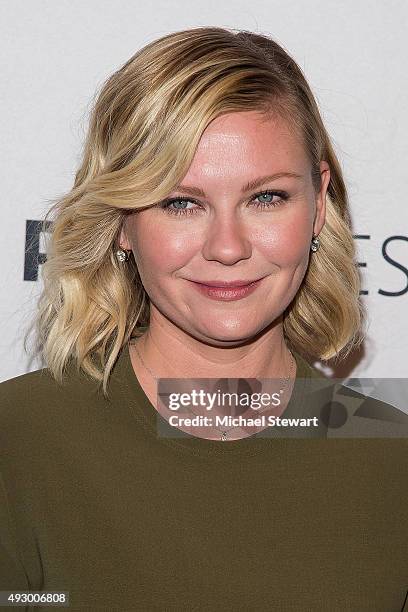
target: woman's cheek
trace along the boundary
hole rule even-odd
[[[144,276],[157,278],[159,276],[166,276],[188,265],[188,264],[200,250],[200,245],[198,241],[194,241],[193,237],[186,234],[175,236],[168,233],[164,233],[156,231],[154,235],[154,241],[152,238],[152,234],[147,238],[139,252],[140,254],[139,260],[144,271]]]
[[[304,259],[308,252],[310,244],[309,233],[309,229],[297,224],[293,224],[282,227],[278,227],[265,234],[258,236],[257,244],[259,250],[267,260],[278,265],[298,265],[300,260]]]
[[[177,270],[186,266],[189,262],[200,249],[200,245],[195,243],[191,237],[186,235],[184,236],[176,236],[163,238],[162,242],[160,243],[159,264],[161,269],[169,271],[169,272]]]

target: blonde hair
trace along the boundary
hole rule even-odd
[[[71,360],[92,378],[102,382],[105,395],[110,373],[123,346],[149,323],[149,299],[142,284],[133,256],[125,263],[118,262],[115,253],[125,216],[137,209],[153,205],[168,195],[186,174],[203,131],[214,118],[225,113],[253,110],[281,116],[301,139],[311,163],[313,184],[316,191],[320,188],[320,161],[326,160],[330,167],[331,177],[327,192],[325,224],[320,234],[321,249],[311,256],[306,274],[296,296],[283,314],[283,329],[286,340],[292,348],[308,358],[325,360],[345,355],[362,340],[361,329],[363,313],[359,300],[360,281],[355,256],[346,189],[340,166],[321,118],[315,99],[299,66],[279,44],[264,35],[215,27],[197,27],[168,34],[142,48],[105,82],[93,106],[82,158],[72,189],[53,204],[44,221],[44,228],[53,216],[47,251],[47,260],[42,269],[43,288],[34,325],[36,333],[35,350],[40,353],[55,379],[61,383],[65,369]]]

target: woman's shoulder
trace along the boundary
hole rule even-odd
[[[69,462],[72,453],[80,453],[89,447],[89,441],[92,436],[103,438],[115,422],[116,409],[115,397],[112,402],[107,402],[95,381],[88,378],[82,371],[77,372],[75,368],[64,376],[61,384],[55,380],[48,368],[43,368],[0,382],[0,469],[12,475],[17,471],[21,474],[30,473],[34,468],[31,462],[35,461],[36,471],[46,470],[51,458],[58,458],[61,462],[65,456]]]
[[[55,381],[47,367],[24,373],[0,382],[0,397],[12,396],[16,394],[27,392],[31,389],[38,389],[40,386],[49,388]]]
[[[334,425],[331,432],[334,437],[353,437],[404,438],[408,443],[408,414],[400,408],[372,395],[367,395],[353,388],[347,383],[336,382],[333,398],[332,411],[334,415]]]
[[[6,422],[32,423],[37,420],[46,420],[49,415],[57,410],[62,413],[64,408],[83,405],[96,394],[96,384],[81,371],[70,366],[66,369],[61,384],[56,380],[49,369],[45,367],[16,376],[0,383],[0,426],[4,426]]]
[[[61,384],[57,381],[48,367],[45,367],[16,376],[0,382],[0,399],[9,398],[11,399],[16,398],[21,399],[26,396],[28,399],[32,393],[47,394],[55,392],[60,393],[71,391],[76,388],[91,380],[82,370],[77,371],[71,360],[66,366],[63,374],[63,378]]]
[[[365,437],[404,438],[408,441],[408,414],[401,409],[377,397],[365,394],[352,387],[350,383],[343,379],[331,378],[296,352],[294,355],[298,364],[297,378],[307,378],[307,403],[309,412],[325,422],[328,429],[328,437]]]
[[[313,365],[304,357],[300,353],[296,351],[292,350],[292,353],[295,359],[297,365],[297,369],[296,378],[328,378],[320,370]]]
[[[55,391],[56,382],[47,368],[42,368],[37,370],[25,373],[6,380],[0,383],[0,413],[2,416],[9,411],[23,410],[27,407],[33,407],[38,399],[48,400]]]

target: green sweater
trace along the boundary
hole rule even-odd
[[[45,368],[0,383],[0,590],[69,591],[70,610],[214,611],[345,612],[400,612],[408,609],[408,538],[407,415],[395,408],[341,387],[325,386],[308,402],[308,385],[322,376],[295,352],[298,367],[295,387],[284,416],[310,414],[321,401],[327,413],[327,392],[349,412],[346,424],[324,418],[318,427],[296,436],[284,428],[271,428],[271,436],[229,441],[208,440],[184,434],[176,439],[156,434],[157,413],[137,381],[126,345],[115,365],[109,384],[110,400],[105,399],[93,380],[72,370],[61,388]],[[350,439],[351,431],[358,431],[359,438]],[[388,437],[378,437],[384,429]]]

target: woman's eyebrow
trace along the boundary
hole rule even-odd
[[[303,176],[293,172],[281,172],[274,174],[261,177],[249,182],[242,188],[241,192],[245,193],[263,185],[264,183],[272,181],[284,177],[297,178],[301,179]],[[182,191],[189,194],[201,197],[206,197],[206,194],[200,188],[192,186],[184,185],[179,185],[173,189],[176,191]]]

